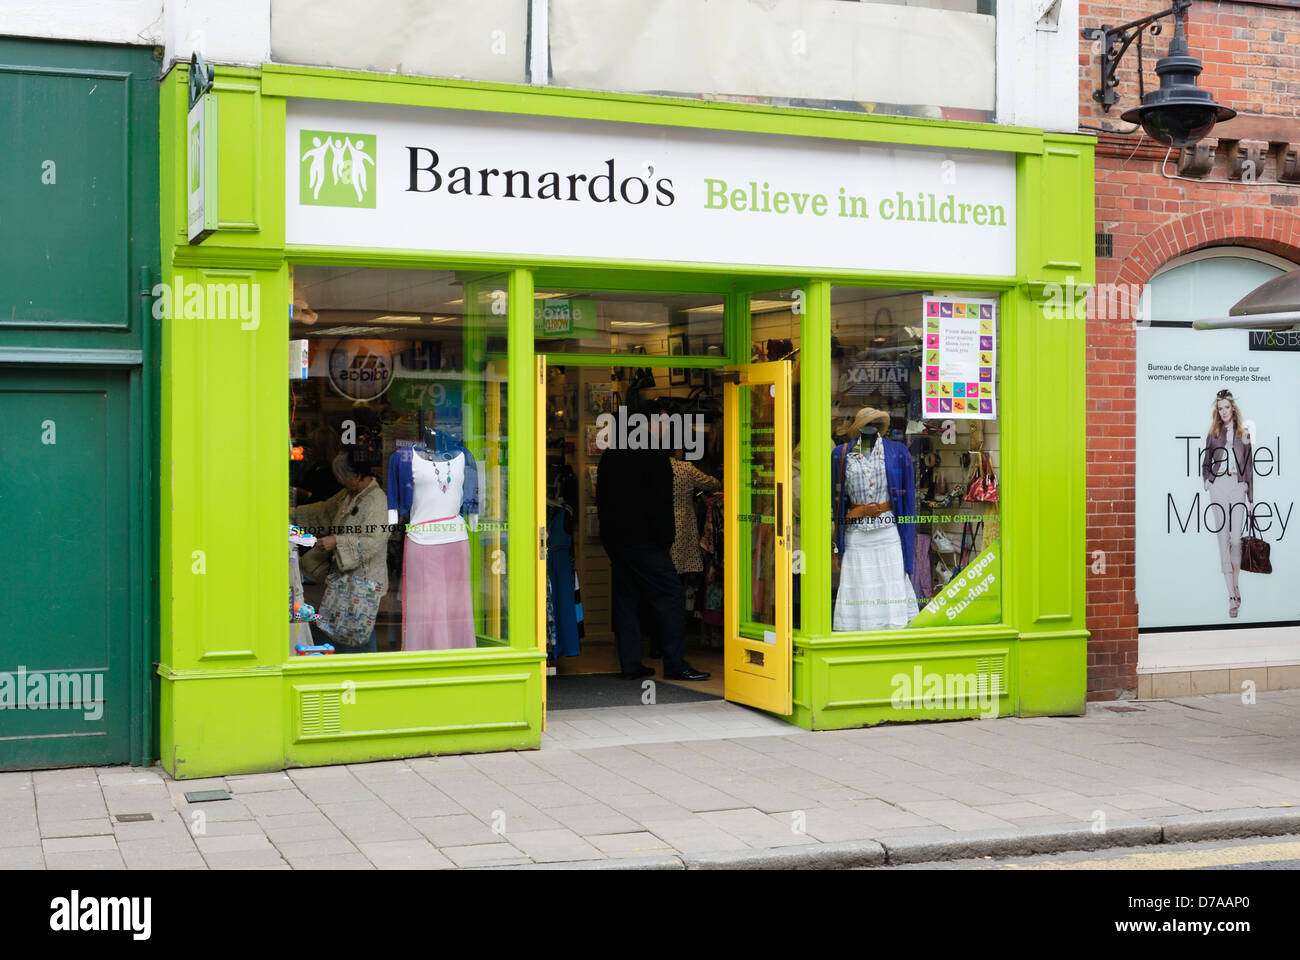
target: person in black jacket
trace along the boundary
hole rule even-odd
[[[677,532],[673,508],[673,478],[668,444],[656,436],[651,449],[617,449],[617,436],[610,436],[610,446],[601,454],[597,476],[597,506],[601,541],[612,565],[612,617],[624,679],[637,679],[654,675],[654,669],[641,663],[642,640],[638,617],[638,601],[644,597],[653,614],[658,630],[666,680],[707,680],[710,674],[693,669],[685,660],[684,620],[685,591],[669,553]],[[634,411],[648,417],[666,412],[653,400]]]

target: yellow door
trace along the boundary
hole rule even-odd
[[[535,521],[537,528],[537,562],[535,566],[535,621],[538,647],[545,655],[547,648],[547,606],[546,521],[547,512],[546,495],[547,478],[546,433],[546,361],[544,355],[535,357],[534,400],[534,462],[537,473],[534,484],[535,494]],[[546,727],[547,660],[543,657],[540,667],[540,679],[542,695],[542,730]]]
[[[724,615],[724,679],[726,699],[785,715],[792,713],[792,560],[791,463],[792,456],[791,371],[789,362],[778,361],[731,368],[724,384],[724,507],[725,586]]]

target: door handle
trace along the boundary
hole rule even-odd
[[[776,487],[776,532],[778,537],[782,536],[785,529],[784,514],[784,482],[777,482]]]

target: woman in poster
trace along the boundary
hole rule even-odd
[[[1237,617],[1241,602],[1238,582],[1241,564],[1241,540],[1248,516],[1253,508],[1253,472],[1251,439],[1244,429],[1241,415],[1231,391],[1223,389],[1216,394],[1211,426],[1206,438],[1201,471],[1205,488],[1210,494],[1211,502],[1220,508],[1222,522],[1217,532],[1222,570],[1228,590],[1228,616]]]

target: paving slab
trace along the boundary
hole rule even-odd
[[[44,850],[40,844],[31,844],[23,846],[0,847],[0,870],[41,869],[46,868]]]
[[[46,852],[46,870],[123,870],[127,868],[118,850],[94,850],[88,851],[57,853]]]
[[[596,847],[604,854],[610,857],[641,857],[660,856],[677,852],[672,847],[653,834],[643,831],[628,833],[596,835],[587,837],[590,843]]]
[[[441,848],[440,852],[451,860],[459,867],[481,867],[508,864],[522,864],[532,862],[526,855],[509,843],[499,842],[464,846],[452,846]]]
[[[115,851],[117,847],[117,840],[110,834],[106,836],[78,836],[43,839],[42,845],[47,855],[58,853],[73,853],[89,851]]]
[[[454,862],[442,854],[431,844],[426,841],[411,841],[404,840],[364,843],[358,844],[360,852],[378,869],[449,869],[457,866]]]
[[[681,853],[696,853],[743,849],[751,849],[745,841],[698,817],[676,820],[648,821],[644,823],[645,829]]]
[[[600,849],[588,842],[576,833],[566,829],[512,833],[508,835],[509,842],[535,862],[554,862],[603,859],[605,855]]]

